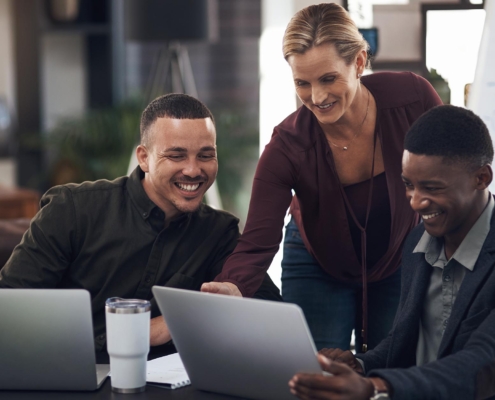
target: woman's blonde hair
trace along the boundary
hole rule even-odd
[[[286,29],[283,40],[283,53],[286,60],[293,54],[303,54],[309,49],[320,45],[324,43],[330,43],[334,45],[341,58],[349,65],[353,62],[359,52],[363,50],[368,51],[370,47],[359,31],[357,27],[344,8],[334,3],[323,3],[316,5],[308,6],[295,14],[290,21]]]

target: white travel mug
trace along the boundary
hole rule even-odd
[[[150,343],[150,312],[151,306],[149,301],[134,299],[108,298],[105,306],[106,314],[106,326],[107,350],[110,357],[110,369],[112,390],[119,393],[135,393],[144,391],[146,384],[146,366]]]

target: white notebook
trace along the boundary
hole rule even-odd
[[[184,386],[189,385],[190,381],[181,359],[178,353],[158,358],[147,362],[147,382],[150,383],[159,385],[166,388],[175,389]]]

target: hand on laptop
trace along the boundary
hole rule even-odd
[[[204,292],[234,296],[243,297],[237,286],[229,282],[209,282],[207,283],[203,283],[201,287],[201,291]]]
[[[348,350],[345,351],[340,349],[329,348],[323,348],[318,353],[333,361],[337,361],[345,364],[352,368],[356,372],[363,374],[364,372],[362,367],[353,354]]]
[[[373,396],[374,391],[374,387],[370,380],[358,374],[347,365],[343,363],[332,361],[325,357],[319,354],[318,357],[322,369],[332,374],[332,376],[320,374],[297,373],[289,382],[291,393],[304,400],[315,399],[332,399],[336,398],[340,399],[357,400],[366,400]]]
[[[156,346],[164,344],[171,340],[171,336],[167,325],[162,315],[151,319],[150,324],[150,346]]]

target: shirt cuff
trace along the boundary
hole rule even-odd
[[[365,368],[364,361],[356,357],[356,359],[360,364],[363,370],[363,373],[366,374],[366,370]]]

